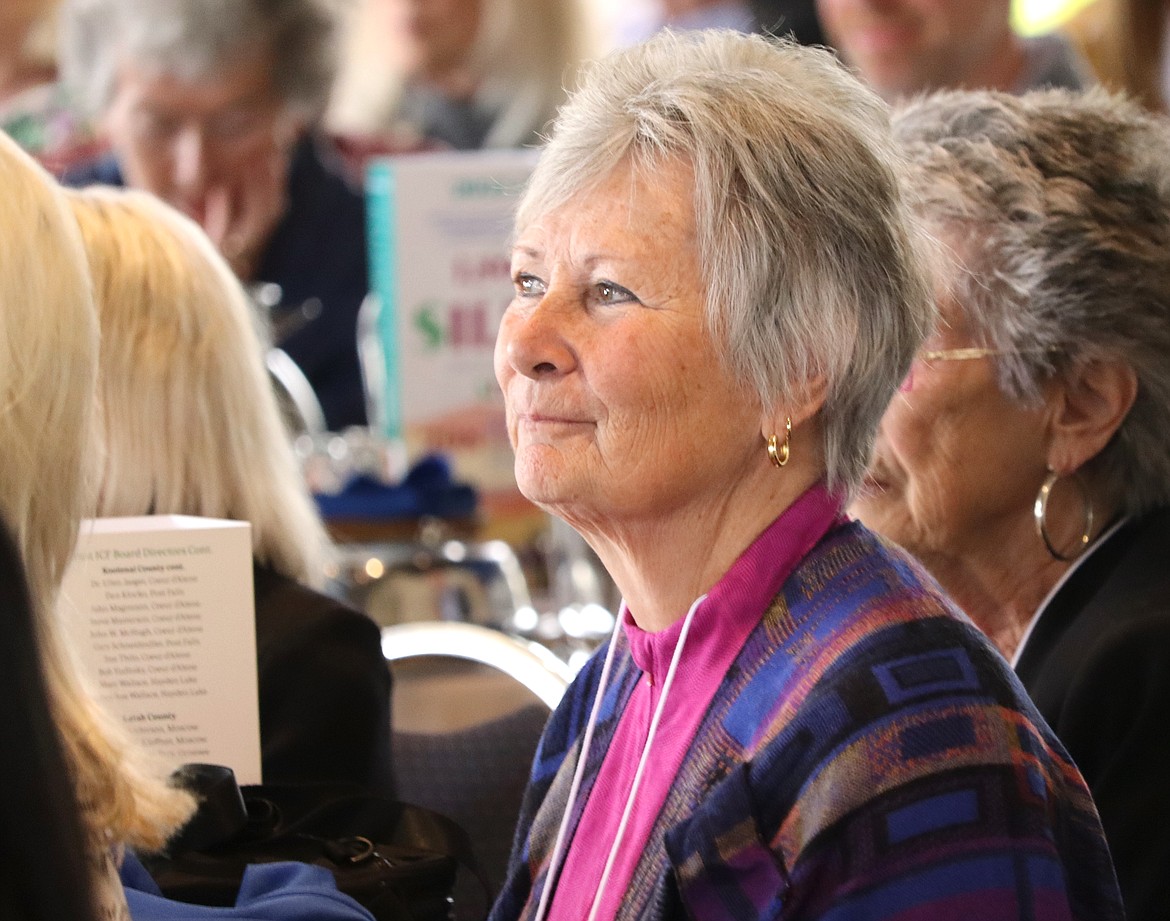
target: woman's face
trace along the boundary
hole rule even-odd
[[[242,251],[261,253],[284,213],[293,146],[304,125],[278,95],[271,79],[271,59],[263,56],[226,62],[218,70],[194,79],[184,79],[162,72],[158,67],[126,59],[118,69],[114,93],[103,123],[129,186],[151,192],[198,222],[239,272],[247,274],[235,260]]]
[[[398,62],[398,66],[407,76],[440,81],[449,74],[464,67],[480,27],[481,8],[485,0],[380,0],[381,25],[388,38],[387,54]]]
[[[962,360],[923,360],[924,353],[979,345],[956,305],[943,302],[940,329],[928,339],[880,423],[873,459],[863,491],[851,511],[871,528],[898,543],[927,563],[978,552],[1009,550],[1021,536],[1033,542],[1031,507],[1046,471],[1047,404],[1026,407],[1004,395],[998,385],[993,356]]]
[[[999,54],[1010,37],[1010,0],[816,0],[817,13],[829,41],[881,96],[891,99],[941,87],[980,84],[973,81]]]
[[[521,228],[511,262],[516,293],[502,320],[495,352],[496,375],[505,395],[517,482],[525,496],[587,530],[590,523],[662,519],[682,509],[695,509],[732,491],[764,456],[761,404],[722,369],[704,319],[704,286],[698,261],[689,164],[668,160],[662,167],[636,174],[623,165],[598,187]]]

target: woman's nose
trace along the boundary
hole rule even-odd
[[[500,326],[499,341],[509,366],[521,375],[534,379],[566,374],[576,367],[578,356],[573,341],[571,311],[559,304],[550,294],[546,294],[532,309],[516,310],[509,308]]]

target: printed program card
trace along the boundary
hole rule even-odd
[[[373,160],[366,176],[368,237],[375,322],[366,315],[367,369],[376,369],[371,425],[390,439],[404,438],[413,454],[437,449],[450,455],[458,475],[484,489],[514,489],[512,452],[505,431],[503,404],[493,369],[494,344],[500,320],[513,295],[510,266],[510,241],[513,209],[537,158],[532,150],[483,150],[400,155]]]
[[[104,705],[146,747],[172,768],[191,761],[230,765],[241,784],[261,782],[251,531],[249,523],[182,516],[96,519],[83,522],[75,558],[65,577],[60,611],[90,685]]]

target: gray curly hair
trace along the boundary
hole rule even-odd
[[[822,415],[826,477],[830,487],[847,494],[857,487],[869,459],[877,424],[930,324],[933,306],[919,260],[917,233],[898,189],[901,161],[889,135],[887,107],[825,51],[727,31],[675,34],[667,31],[641,45],[594,63],[561,111],[517,211],[519,229],[601,182],[629,157],[649,183],[656,163],[680,156],[694,168],[693,196],[708,323],[725,366],[759,396],[763,406],[781,408],[819,376],[828,386]]]
[[[99,116],[112,101],[118,64],[128,59],[185,80],[198,79],[243,56],[272,54],[272,82],[278,96],[297,112],[315,118],[324,108],[338,66],[338,46],[343,0],[65,0],[61,15],[61,64],[64,77],[83,109]]]
[[[1139,385],[1136,401],[1110,443],[1084,470],[1099,480],[1120,512],[1134,514],[1170,501],[1170,124],[1123,98],[1100,89],[1081,94],[1051,89],[1018,97],[989,91],[944,92],[914,101],[894,115],[894,133],[908,155],[907,191],[912,204],[955,252],[939,279],[983,344],[1006,353],[995,358],[1001,390],[1022,403],[1036,402],[1042,382],[1055,375],[1072,375],[1087,361],[1120,359],[1134,369]]]

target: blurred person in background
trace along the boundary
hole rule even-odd
[[[1170,3],[1165,0],[1096,0],[1073,15],[1061,28],[1089,63],[1097,79],[1109,89],[1128,94],[1150,110],[1165,113],[1170,103],[1170,56],[1166,51],[1170,36]]]
[[[55,63],[53,23],[59,0],[7,0],[0,8],[0,105],[6,107],[10,101],[17,100],[28,90],[54,84],[57,76]]]
[[[366,422],[366,407],[356,343],[356,316],[368,288],[363,198],[342,176],[317,128],[335,74],[339,23],[337,0],[64,0],[62,71],[79,102],[97,118],[111,145],[112,155],[71,171],[65,179],[72,184],[120,184],[150,191],[199,222],[242,280],[279,286],[274,325],[276,341],[298,364],[315,390],[331,430]]]
[[[505,148],[533,144],[557,110],[578,66],[593,46],[584,0],[360,0],[351,20],[348,45],[327,120],[331,129],[343,135],[385,136],[400,144],[428,142],[456,149]]]
[[[895,134],[909,154],[908,196],[951,255],[935,267],[940,319],[882,420],[866,489],[852,510],[863,522],[915,554],[1014,666],[1029,693],[1082,772],[1098,807],[1131,921],[1164,920],[1170,901],[1170,733],[1170,420],[1170,124],[1100,90],[1085,95],[1053,91],[1017,97],[990,92],[946,93],[916,101],[895,116]]]
[[[802,44],[824,44],[824,39],[816,13],[815,0],[623,0],[600,0],[606,9],[607,36],[606,47],[626,47],[644,40],[664,27],[681,30],[719,27],[748,32],[757,31],[790,38]]]
[[[5,0],[0,6],[0,130],[7,133],[54,174],[60,174],[72,164],[96,154],[99,145],[91,126],[80,118],[58,78],[56,58],[57,39],[56,20],[60,0]]]
[[[379,630],[369,618],[314,590],[322,585],[329,544],[284,432],[243,289],[198,226],[150,195],[100,186],[72,192],[71,199],[87,245],[101,333],[98,390],[101,408],[103,457],[97,511],[99,517],[177,514],[246,521],[251,523],[262,768],[267,783],[322,782],[359,784],[374,792],[392,793],[390,742],[390,676],[381,651]]]
[[[1044,87],[1079,89],[1092,81],[1087,66],[1069,43],[1055,32],[1027,39],[1016,34],[1011,25],[1011,0],[816,0],[819,19],[829,44],[887,101],[945,88],[987,88],[1016,93]]]
[[[620,5],[615,15],[613,44],[619,47],[626,47],[646,40],[660,30],[667,27],[681,31],[709,28],[724,28],[746,32],[757,29],[757,19],[747,0],[642,0]]]

